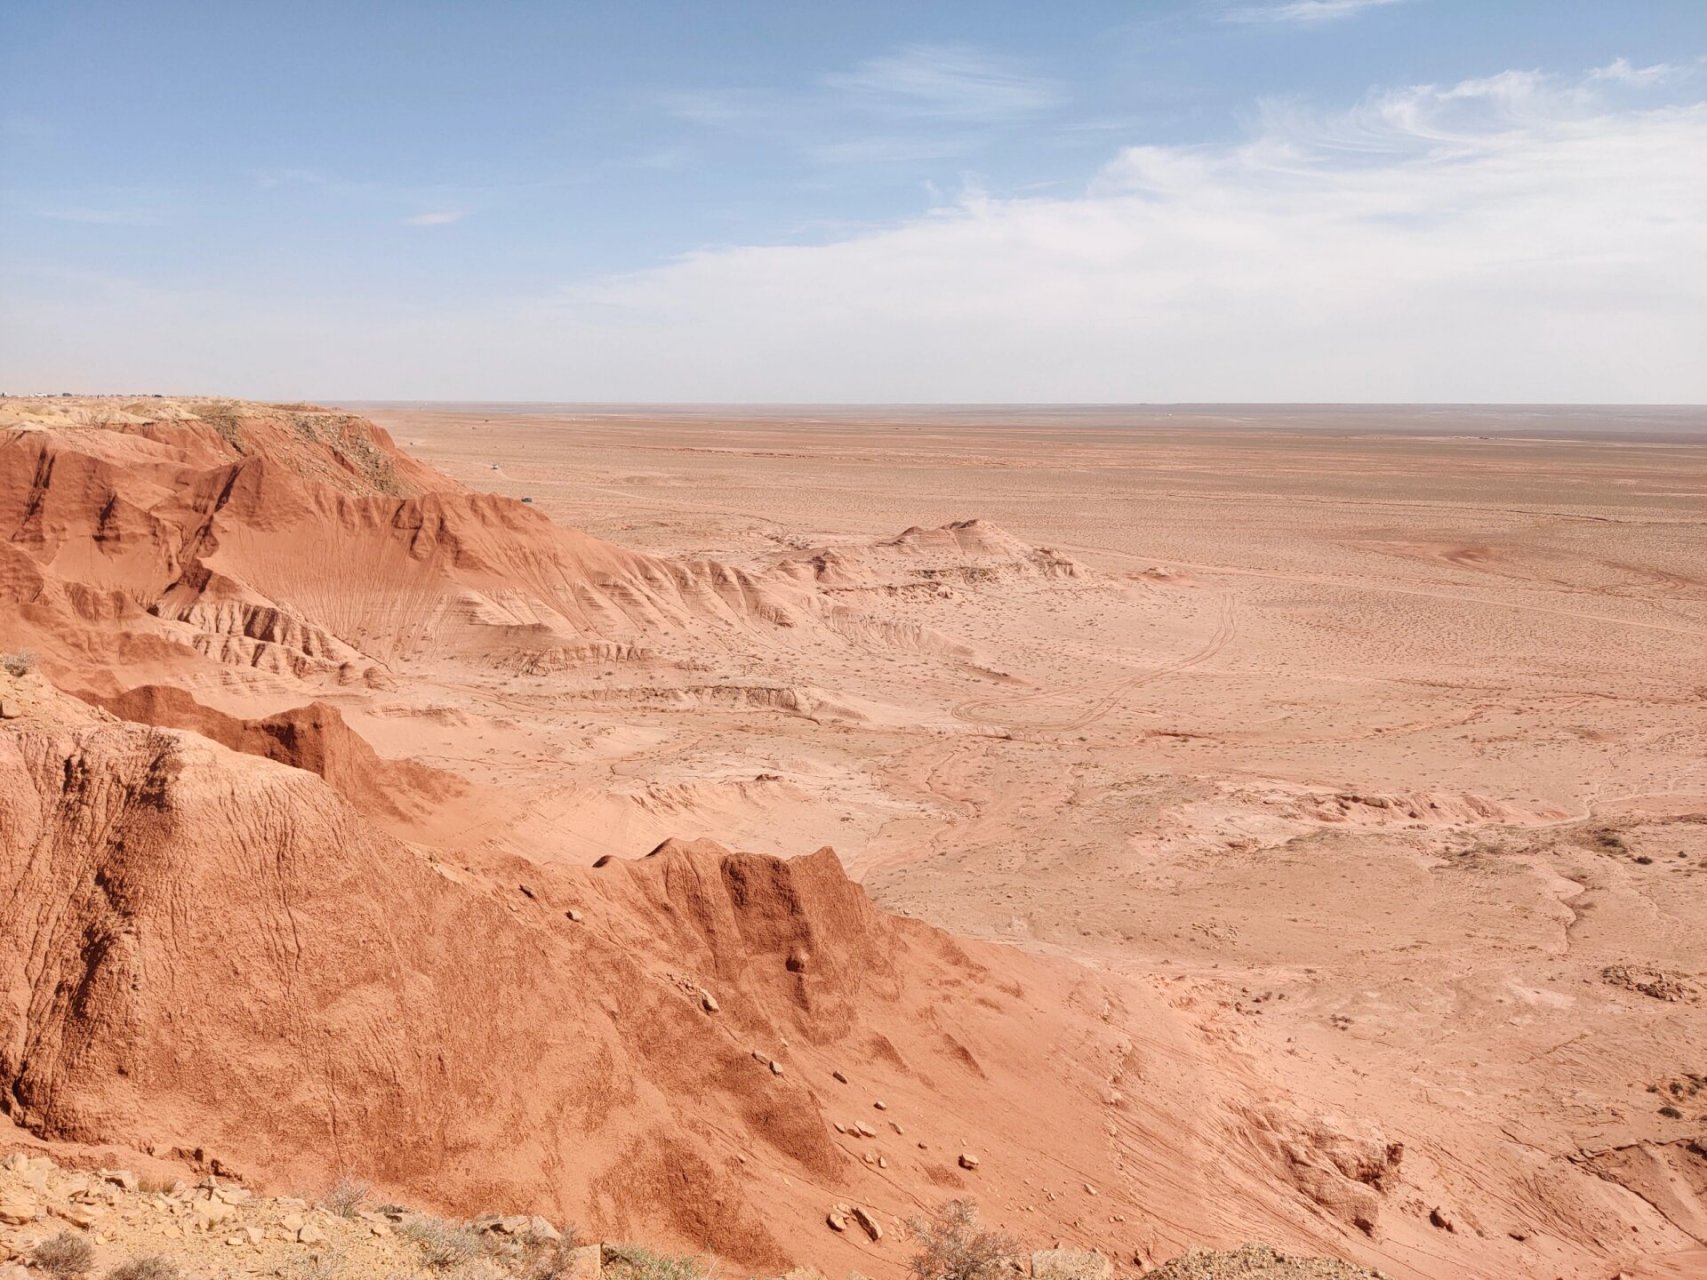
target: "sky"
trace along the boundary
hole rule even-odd
[[[632,0],[184,3],[11,0],[0,6],[0,391],[167,392],[276,398],[815,403],[1424,402],[1707,403],[1707,0],[914,0],[829,4]]]

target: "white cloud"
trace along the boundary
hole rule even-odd
[[[419,227],[432,227],[454,224],[464,219],[466,212],[457,210],[440,210],[419,213],[402,219],[404,225]]]
[[[269,394],[595,400],[1113,401],[1248,400],[1707,402],[1707,98],[1698,69],[1632,75],[1604,70],[1568,78],[1521,70],[1453,84],[1388,89],[1337,113],[1265,103],[1246,137],[1222,146],[1127,146],[1073,196],[1005,197],[970,191],[900,224],[843,233],[823,244],[765,244],[699,252],[652,269],[584,281],[543,297],[417,305],[168,296],[0,281],[16,305],[0,316],[0,364],[54,383],[56,352],[114,351],[135,385],[206,386]]]
[[[1707,399],[1707,164],[1707,100],[1632,106],[1594,74],[1573,81],[1519,71],[1457,84],[1392,89],[1333,116],[1270,105],[1246,140],[1222,147],[1130,147],[1113,158],[1079,197],[1004,199],[972,194],[912,222],[818,246],[756,246],[695,254],[667,266],[576,286],[536,313],[542,332],[573,330],[599,396],[1000,400],[1349,399]]]
[[[1278,23],[1313,24],[1348,18],[1371,8],[1382,7],[1404,2],[1404,0],[1291,0],[1287,3],[1239,7],[1230,11],[1226,16],[1227,21],[1251,23],[1269,22]]]

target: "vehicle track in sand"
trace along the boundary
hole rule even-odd
[[[953,718],[972,724],[998,724],[1012,732],[1067,732],[1083,728],[1102,719],[1121,704],[1132,691],[1171,675],[1176,675],[1196,667],[1219,654],[1237,633],[1236,599],[1229,590],[1221,594],[1216,625],[1208,639],[1195,651],[1182,659],[1117,681],[1097,695],[1083,710],[1067,719],[1014,725],[1004,712],[1010,713],[1017,707],[1041,701],[1062,702],[1092,686],[1066,690],[1047,690],[1011,698],[991,697],[966,700],[950,708]]]

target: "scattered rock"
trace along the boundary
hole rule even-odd
[[[718,1013],[721,1007],[713,994],[702,988],[698,993],[703,1010],[708,1013]]]
[[[306,1225],[306,1217],[301,1213],[290,1213],[283,1218],[280,1225],[288,1232],[294,1235]]]
[[[137,1175],[129,1170],[105,1171],[101,1176],[107,1183],[117,1186],[126,1192],[133,1193],[139,1191],[139,1180]]]
[[[830,1228],[839,1233],[846,1232],[848,1225],[847,1210],[845,1206],[837,1205],[828,1212],[826,1220]]]
[[[885,1102],[881,1100],[874,1100],[873,1105],[874,1109],[881,1111],[887,1110],[887,1106]]]
[[[1429,1216],[1430,1223],[1437,1228],[1451,1232],[1455,1232],[1456,1228],[1453,1219],[1441,1208],[1437,1206],[1431,1209]]]
[[[873,1138],[877,1136],[877,1131],[864,1121],[857,1121],[853,1127],[854,1131],[860,1136],[868,1138]]]
[[[848,1084],[848,1078],[840,1069],[832,1071],[832,1077],[837,1081],[844,1084]]]
[[[34,1198],[17,1192],[0,1194],[0,1222],[12,1225],[24,1225],[35,1221],[41,1214],[40,1206]]]
[[[583,921],[583,915],[579,910],[571,908],[565,911],[565,917],[572,922],[579,923]]]
[[[783,1075],[784,1069],[781,1063],[773,1059],[769,1064],[772,1074],[779,1076]]]
[[[325,1243],[327,1238],[323,1230],[311,1222],[303,1225],[296,1233],[297,1242],[306,1245],[315,1245]]]
[[[518,886],[519,891],[525,896],[531,900],[537,899],[536,891],[527,884],[521,882]]]
[[[962,1152],[958,1159],[958,1163],[961,1168],[969,1171],[978,1169],[980,1162],[979,1157],[969,1152]]]
[[[1683,977],[1658,968],[1636,965],[1616,964],[1603,968],[1601,976],[1608,983],[1664,1002],[1676,1002],[1688,1000],[1695,994],[1693,987]]]

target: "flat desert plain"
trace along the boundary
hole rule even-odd
[[[1598,1236],[1570,1182],[1590,1171],[1606,1183],[1604,1248],[1648,1259],[1643,1275],[1701,1275],[1707,1082],[1707,415],[1694,409],[699,409],[366,404],[403,449],[473,488],[525,498],[553,520],[647,553],[717,561],[839,601],[860,643],[775,645],[760,655],[708,644],[700,661],[658,661],[641,646],[615,646],[567,671],[495,671],[487,682],[433,688],[433,717],[352,706],[344,714],[379,750],[451,769],[476,783],[456,836],[536,861],[588,862],[684,834],[781,855],[830,844],[879,904],[970,936],[1073,959],[1156,987],[1250,1097],[1284,1099],[1288,1118],[1248,1116],[1251,1141],[1294,1142],[1299,1124],[1397,1145],[1416,1214],[1459,1249],[1476,1236],[1492,1274],[1550,1275],[1549,1238]],[[1377,1237],[1356,1251],[1403,1276],[1426,1264],[1426,1245],[1390,1255]],[[1157,1049],[1112,1086],[1141,1093],[1176,1067]],[[1168,1167],[1128,1167],[1137,1188],[1167,1186]]]

